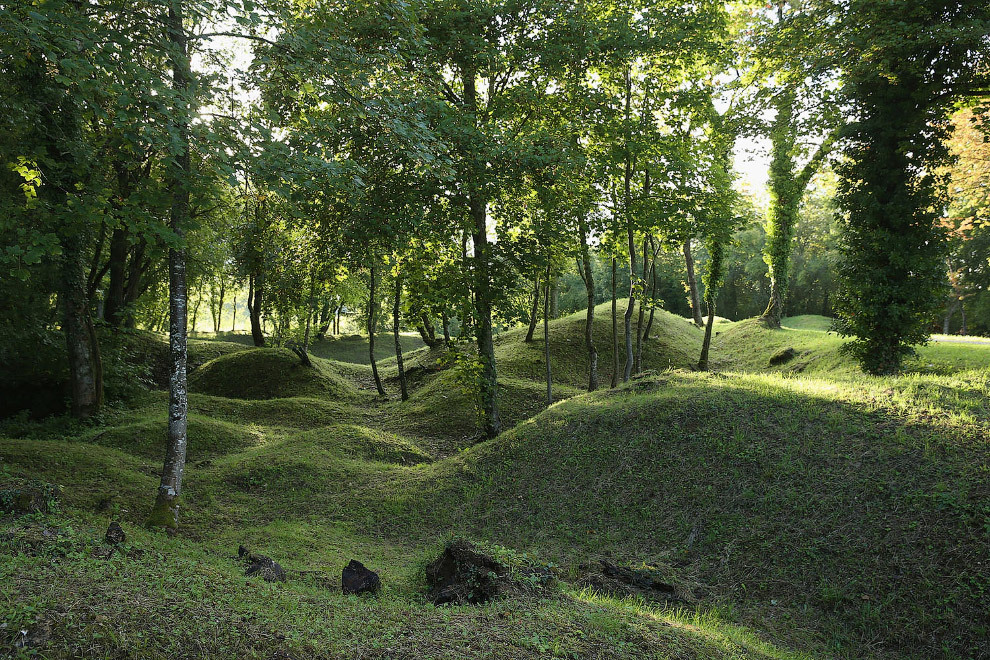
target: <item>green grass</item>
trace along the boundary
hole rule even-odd
[[[252,399],[266,399],[302,396],[321,396],[337,398],[345,398],[354,394],[353,384],[338,373],[331,362],[313,357],[311,367],[303,366],[296,355],[287,349],[267,349],[261,348],[224,355],[208,362],[193,373],[189,381],[190,391],[231,398]]]
[[[0,482],[36,478],[62,486],[61,511],[0,521],[0,649],[28,630],[28,640],[45,638],[42,657],[613,658],[945,658],[990,656],[986,603],[990,595],[990,347],[948,344],[925,347],[903,377],[863,377],[814,316],[788,320],[779,332],[751,322],[719,323],[713,349],[714,375],[688,371],[700,348],[700,332],[683,319],[659,313],[644,355],[649,373],[616,390],[582,394],[587,366],[581,314],[553,321],[551,345],[559,402],[545,410],[541,341],[523,343],[524,328],[498,338],[501,402],[508,430],[494,441],[479,441],[474,401],[438,349],[409,352],[411,401],[398,402],[394,361],[381,365],[390,397],[375,397],[367,365],[319,359],[307,371],[290,352],[271,349],[221,353],[194,372],[190,402],[190,443],[180,535],[174,538],[143,530],[164,452],[165,392],[148,392],[85,426],[58,416],[38,423],[20,419],[0,424]],[[479,607],[436,608],[425,601],[424,566],[453,534],[501,546],[557,567],[562,585],[544,597],[514,598]],[[648,564],[698,599],[696,605],[676,609],[582,590],[583,564],[602,556],[629,565]],[[381,571],[385,588],[378,598],[343,597],[339,591],[340,568],[354,557]],[[232,557],[240,543],[274,557],[289,570],[289,582],[273,586],[246,577]],[[103,558],[102,534],[110,518],[123,522],[132,552]],[[603,305],[596,320],[603,383],[608,383],[610,321]],[[790,346],[800,353],[792,362],[768,369],[769,356]]]

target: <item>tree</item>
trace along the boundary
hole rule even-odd
[[[843,17],[843,37],[849,48],[842,56],[846,63],[845,88],[856,118],[842,133],[845,158],[838,168],[840,208],[842,212],[841,289],[837,307],[839,332],[855,339],[846,345],[868,374],[896,374],[914,345],[926,341],[932,323],[946,296],[946,241],[940,218],[944,204],[944,187],[937,170],[949,161],[945,141],[949,128],[947,113],[954,99],[985,90],[990,54],[990,7],[984,3],[958,3],[935,0],[890,4],[859,0],[852,2]]]

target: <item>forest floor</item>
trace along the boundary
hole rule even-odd
[[[990,345],[930,344],[895,378],[867,378],[838,350],[843,340],[822,330],[820,318],[800,317],[771,332],[753,321],[717,325],[711,374],[693,372],[702,332],[686,320],[660,312],[644,348],[645,373],[611,391],[608,306],[596,310],[603,390],[586,394],[582,314],[552,321],[550,346],[557,403],[546,409],[542,339],[524,343],[525,328],[502,333],[496,343],[506,432],[495,440],[479,441],[474,404],[444,351],[420,349],[406,355],[412,398],[399,402],[394,358],[381,364],[389,397],[376,396],[360,354],[366,340],[354,337],[318,343],[312,369],[303,368],[291,352],[203,340],[191,341],[189,452],[180,533],[172,537],[142,528],[155,492],[165,446],[165,391],[140,387],[87,426],[57,416],[34,422],[23,416],[0,423],[0,506],[15,509],[17,492],[47,491],[38,513],[0,515],[0,654],[45,657],[210,658],[921,658],[990,657],[990,428]],[[425,566],[456,536],[557,576],[556,586],[479,605],[433,606],[426,597]],[[609,588],[598,573],[602,562],[647,571],[673,587],[667,594]],[[342,596],[341,570],[352,558],[380,572],[383,588],[378,596]],[[128,365],[147,369],[143,381],[160,384],[161,339],[140,333],[129,340]],[[245,574],[236,557],[239,544],[272,557],[287,570],[288,581],[272,583]],[[115,550],[102,539],[111,519],[121,522],[128,540]],[[792,348],[792,358],[771,368],[770,358]]]

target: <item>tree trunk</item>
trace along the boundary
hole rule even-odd
[[[232,318],[231,333],[234,333],[236,328],[237,299],[235,294],[233,301]]]
[[[579,228],[583,266],[583,278],[585,282],[587,294],[587,307],[585,329],[585,341],[589,356],[589,380],[588,391],[595,391],[598,387],[598,379],[597,370],[598,356],[594,341],[595,287],[590,259],[590,252],[587,239],[588,229],[585,217],[581,216],[579,220]]]
[[[531,343],[534,337],[535,329],[537,323],[540,298],[540,277],[538,274],[534,280],[534,286],[533,303],[531,307],[530,321],[528,331],[524,341],[527,343]]]
[[[187,344],[186,340],[187,300],[184,232],[189,220],[189,183],[191,176],[189,126],[190,122],[189,111],[185,103],[180,101],[176,105],[176,133],[180,149],[169,169],[169,184],[172,194],[170,225],[177,238],[177,244],[169,250],[170,363],[168,436],[165,460],[155,505],[148,525],[174,530],[178,527],[179,501],[187,447],[187,387],[186,372]],[[172,48],[173,84],[175,91],[183,98],[188,98],[192,80],[183,21],[183,0],[171,0],[167,29]]]
[[[214,330],[214,334],[219,334],[222,317],[222,313],[225,297],[226,289],[225,280],[221,277],[219,295],[219,300],[216,306],[216,314],[213,320]]]
[[[469,211],[473,221],[472,236],[474,248],[474,287],[475,307],[478,317],[475,321],[478,350],[481,365],[480,396],[483,418],[483,435],[488,438],[496,437],[502,429],[497,400],[497,374],[493,343],[492,300],[489,245],[487,234],[487,200],[484,194],[483,182],[478,180],[486,173],[482,170],[469,173],[467,185]],[[463,71],[463,96],[465,108],[469,115],[477,120],[478,112],[475,72],[471,67],[465,67]]]
[[[144,258],[147,247],[147,241],[142,237],[133,249],[128,267],[128,274],[124,293],[123,308],[117,312],[123,319],[123,326],[133,328],[135,324],[134,307],[138,299],[147,288],[144,282],[145,274],[152,264],[152,260]]]
[[[104,317],[107,323],[114,327],[119,327],[123,321],[122,312],[124,306],[125,284],[125,278],[127,266],[128,244],[128,234],[124,228],[117,228],[112,232],[109,253],[109,274],[110,280],[104,308]]]
[[[402,280],[401,274],[397,274],[395,284],[395,290],[393,310],[393,327],[398,374],[401,400],[405,401],[409,399],[406,377],[404,370],[402,350],[400,338],[400,323]]]
[[[102,363],[97,339],[86,296],[84,262],[80,236],[76,234],[62,237],[62,264],[60,301],[62,309],[63,331],[65,336],[69,362],[72,415],[79,419],[87,419],[99,411],[103,403],[103,382]]]
[[[59,262],[58,302],[61,309],[62,330],[66,343],[69,365],[72,415],[85,420],[98,412],[103,402],[102,365],[87,295],[87,279],[84,249],[87,227],[72,212],[70,196],[76,189],[76,171],[79,165],[72,149],[81,132],[81,121],[74,99],[67,90],[60,89],[52,95],[47,92],[49,71],[40,57],[24,65],[26,89],[22,90],[28,98],[45,104],[39,138],[44,141],[48,152],[48,161],[42,164],[46,181],[39,189],[39,195],[62,225],[59,234],[62,252]],[[35,94],[41,95],[44,100],[38,99]],[[59,98],[51,99],[55,93]]]
[[[634,358],[632,336],[632,319],[636,297],[636,250],[631,213],[631,184],[633,169],[632,155],[628,152],[625,159],[623,190],[623,212],[625,216],[629,257],[630,275],[630,283],[629,296],[624,317],[624,328],[626,359],[623,375],[623,382],[628,381],[632,373]],[[626,90],[625,109],[625,116],[627,125],[630,117],[632,89],[631,72],[627,69],[625,77]],[[626,150],[630,148],[631,139],[627,134],[626,139]]]
[[[376,268],[373,259],[370,268],[369,303],[367,321],[367,328],[369,336],[369,357],[375,384],[379,395],[386,396],[378,370],[375,352],[375,334],[377,322],[377,302],[376,295],[377,277]]]
[[[660,248],[658,244],[653,253],[650,270],[651,287],[650,298],[650,314],[644,332],[644,340],[649,340],[655,316],[657,297],[656,259]]]
[[[190,326],[190,331],[194,334],[196,331],[198,314],[198,310],[202,301],[202,293],[201,288],[199,294],[196,298],[196,302],[195,302],[191,321]]]
[[[248,305],[252,338],[253,342],[256,347],[263,347],[265,344],[264,330],[262,325],[261,308],[263,303],[264,285],[265,276],[263,271],[260,271],[256,274],[251,276],[250,280]]]
[[[691,250],[691,240],[689,237],[684,243],[683,247],[690,297],[691,308],[694,322],[698,327],[702,327],[704,323],[702,316],[700,305],[700,301],[694,265],[694,261]]]
[[[446,344],[450,344],[451,340],[450,329],[450,325],[449,320],[446,309],[441,311],[441,319],[443,328],[444,340]]]
[[[549,334],[549,321],[551,293],[552,287],[548,284],[551,280],[551,273],[550,266],[548,263],[546,271],[546,279],[548,286],[545,286],[544,299],[543,327],[544,333],[544,353],[546,377],[547,407],[551,406],[553,401],[552,396],[552,378],[550,357]]]
[[[553,282],[550,306],[550,318],[555,319],[559,317],[559,304],[560,284],[560,280],[559,276],[554,276],[552,282]]]
[[[648,272],[649,257],[648,252],[648,237],[644,236],[643,249],[643,263],[642,274],[643,290],[638,310],[638,315],[636,329],[636,348],[634,366],[634,371],[638,374],[642,369],[642,353],[643,335],[645,315],[645,309],[643,304],[645,300],[646,284]]]
[[[698,369],[702,371],[707,371],[709,364],[709,352],[712,334],[712,330],[715,314],[715,308],[714,299],[709,303],[708,316],[708,321],[705,328],[705,334],[703,342],[702,350],[698,365]]]
[[[616,283],[617,273],[617,261],[616,257],[612,257],[611,270],[611,312],[612,334],[612,370],[610,387],[615,388],[618,383],[619,361],[618,326],[617,317],[617,287]]]

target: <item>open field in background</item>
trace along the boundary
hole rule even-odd
[[[608,390],[611,338],[607,304],[595,311],[603,390],[587,394],[583,313],[552,321],[550,348],[559,402],[545,410],[541,337],[526,345],[522,328],[498,336],[497,353],[507,431],[496,440],[479,442],[473,401],[441,350],[416,349],[417,337],[405,336],[412,399],[398,402],[395,361],[381,358],[388,399],[374,396],[364,338],[346,337],[314,344],[314,368],[306,369],[285,349],[247,349],[229,341],[191,340],[190,440],[181,533],[174,539],[142,529],[156,487],[165,441],[165,391],[140,388],[90,426],[59,417],[33,422],[21,416],[0,424],[0,482],[16,485],[35,480],[60,486],[59,504],[52,513],[0,518],[0,645],[12,653],[36,652],[46,657],[431,658],[919,658],[990,657],[986,607],[990,594],[990,346],[937,343],[924,347],[900,378],[862,376],[819,316],[788,319],[782,331],[767,331],[754,321],[719,323],[712,351],[714,374],[693,372],[702,332],[685,320],[659,311],[644,351],[647,372],[615,390]],[[555,572],[560,584],[548,594],[513,598],[482,606],[434,607],[425,600],[424,566],[452,536],[462,536],[524,556]],[[666,604],[609,596],[584,587],[589,565],[602,557],[627,566],[650,566],[684,597]],[[375,599],[340,595],[340,569],[352,557],[381,572],[385,590]],[[289,571],[288,582],[274,585],[247,576],[233,557],[240,543],[274,558]],[[130,369],[158,369],[163,340],[137,333],[126,353]],[[105,557],[102,535],[110,519],[121,521],[129,537],[125,551]],[[797,355],[772,368],[769,358],[790,347]]]

